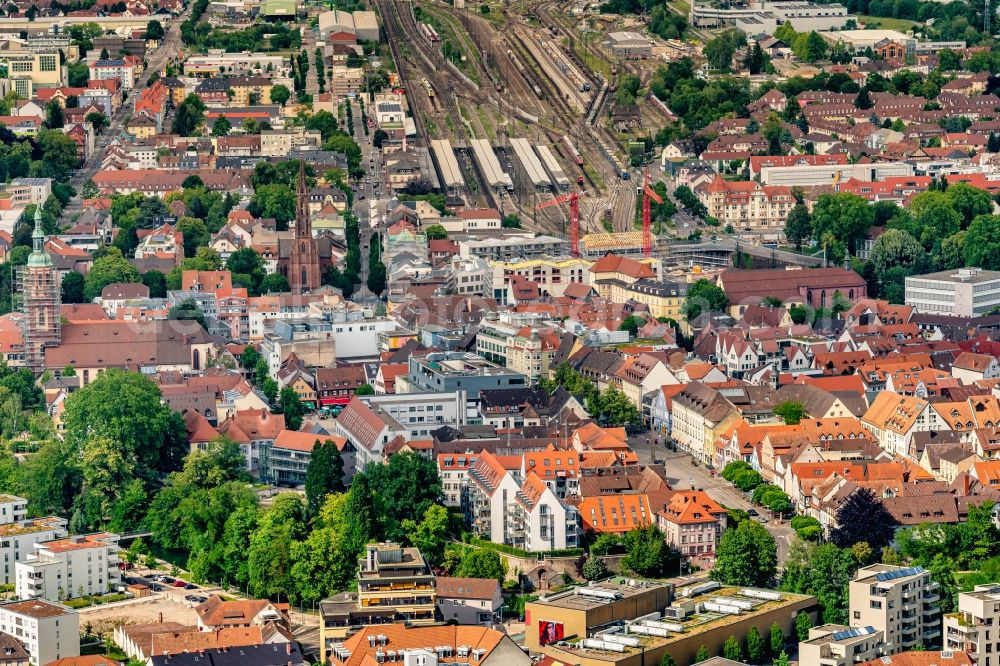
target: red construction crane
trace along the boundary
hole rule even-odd
[[[646,171],[643,184],[643,196],[642,209],[643,231],[642,241],[643,247],[643,256],[650,257],[652,253],[651,212],[651,205],[650,200],[656,201],[659,204],[663,204],[663,200],[649,185],[649,173]]]
[[[570,208],[571,236],[571,255],[574,257],[580,257],[579,246],[579,200],[581,196],[585,196],[586,192],[574,192],[567,194],[561,195],[537,206],[537,210],[539,210],[569,202]]]

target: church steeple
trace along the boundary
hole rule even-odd
[[[300,165],[296,195],[296,218],[295,233],[297,238],[312,238],[311,219],[308,202],[308,195],[304,160],[300,160]]]
[[[44,248],[45,239],[41,211],[41,206],[36,206],[34,218],[34,228],[32,234],[32,240],[33,250],[28,259],[28,266],[37,267],[42,267],[51,266],[52,262],[51,258]]]
[[[286,276],[293,293],[298,294],[308,293],[320,286],[320,265],[316,241],[313,237],[311,223],[304,161],[300,160],[299,176],[296,191],[296,216],[288,259]]]

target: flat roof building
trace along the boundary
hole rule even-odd
[[[963,317],[971,317],[987,314],[1000,304],[1000,272],[983,270],[979,268],[961,268],[959,269],[906,277],[905,282],[905,305],[914,307],[915,311]]]
[[[532,651],[540,651],[558,661],[579,666],[640,666],[659,663],[666,653],[678,664],[692,663],[702,645],[716,655],[729,635],[744,636],[753,625],[764,635],[777,622],[787,637],[793,634],[795,617],[799,611],[814,612],[816,597],[759,589],[722,586],[718,583],[698,580],[675,591],[674,583],[613,578],[533,601],[525,605],[525,645]]]
[[[884,653],[889,655],[914,649],[918,645],[935,644],[941,635],[941,622],[939,584],[931,579],[930,574],[921,567],[908,567],[877,564],[859,569],[849,586],[849,618],[852,627],[872,627],[884,635]]]
[[[842,625],[826,624],[810,629],[808,640],[799,643],[799,661],[803,664],[814,664],[826,666],[851,666],[859,662],[874,659],[882,655],[883,633],[870,626],[862,627],[849,627]]]
[[[992,663],[990,659],[1000,655],[1000,634],[996,631],[1000,623],[1000,584],[977,585],[972,592],[958,592],[958,611],[944,616],[944,649],[968,653],[978,666],[986,666]]]

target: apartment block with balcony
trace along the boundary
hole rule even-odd
[[[95,533],[86,535],[76,535],[35,544],[35,552],[16,564],[16,592],[21,599],[42,599],[53,601],[105,593],[111,588],[121,583],[119,536],[111,533]]]
[[[967,653],[978,666],[997,666],[1000,662],[1000,584],[977,585],[972,592],[959,592],[958,597],[958,611],[944,616],[944,649]]]
[[[842,625],[826,624],[810,629],[808,640],[799,643],[799,663],[815,666],[847,666],[876,659],[883,655],[883,634],[872,626],[860,627],[849,627]]]
[[[27,499],[11,495],[0,495],[0,558],[2,565],[0,572],[0,584],[10,584],[15,582],[15,564],[27,557],[31,552],[35,543],[65,537],[67,533],[65,519],[53,517],[26,520]]]
[[[537,552],[576,547],[579,542],[579,514],[576,508],[562,500],[534,471],[526,472],[523,481],[521,468],[507,469],[501,459],[489,452],[483,452],[469,471],[467,491],[463,504],[468,522],[477,535],[492,541],[533,552]]]
[[[63,605],[39,600],[30,599],[19,601],[11,601],[0,603],[0,631],[16,638],[25,648],[29,655],[29,663],[33,666],[40,666],[60,659],[80,656],[80,625],[78,612]]]
[[[395,542],[367,544],[364,557],[359,559],[358,588],[357,605],[362,609],[392,610],[399,621],[420,624],[433,622],[435,617],[436,599],[434,576],[428,564],[418,549],[402,547]]]
[[[928,647],[941,643],[941,621],[939,584],[931,579],[930,574],[921,567],[904,567],[880,564],[860,568],[849,586],[850,626],[855,627],[873,627],[884,634],[884,654],[890,655],[914,649],[918,645]]]

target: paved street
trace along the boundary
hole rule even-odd
[[[70,180],[70,184],[79,192],[83,184],[100,169],[105,150],[113,138],[120,135],[124,130],[125,125],[131,118],[135,100],[147,86],[147,80],[152,73],[160,71],[166,64],[168,59],[176,57],[181,51],[182,45],[179,25],[187,18],[190,6],[177,18],[164,24],[166,35],[157,49],[148,55],[146,68],[135,84],[135,87],[124,96],[120,108],[110,119],[109,125],[102,134],[96,137],[94,150],[90,157]],[[67,224],[82,211],[82,198],[78,195],[71,200],[63,210],[62,223]]]
[[[675,489],[688,489],[693,487],[705,490],[714,500],[727,507],[748,510],[754,507],[744,494],[720,477],[714,477],[701,465],[695,466],[688,454],[681,452],[671,452],[662,445],[649,440],[653,435],[643,434],[630,438],[630,443],[643,464],[651,464],[655,458],[664,464],[668,484]],[[779,567],[787,558],[793,532],[787,522],[772,519],[765,525],[775,539],[778,549]],[[755,507],[763,514],[767,512],[759,507]]]

